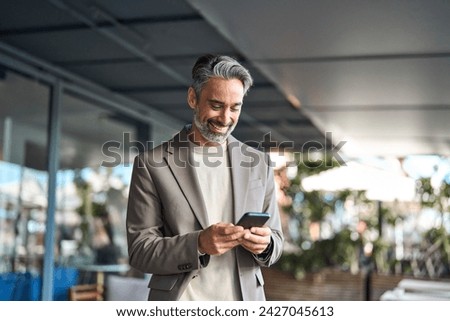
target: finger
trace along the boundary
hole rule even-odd
[[[243,237],[244,239],[254,243],[262,243],[266,241],[269,237],[265,235],[260,235],[252,233],[245,233]]]
[[[222,242],[237,242],[244,237],[244,231],[241,232],[232,234],[220,235],[219,240]]]
[[[271,235],[271,229],[268,227],[253,227],[250,229],[251,233],[263,236],[266,236]]]
[[[259,246],[265,249],[270,242],[270,236],[260,236],[253,234],[246,234],[248,235],[244,235],[243,239],[241,240],[241,244],[245,244],[248,246],[252,245],[251,244],[256,247]]]
[[[225,242],[221,241],[217,241],[213,243],[209,244],[208,248],[207,249],[207,253],[213,255],[220,255],[226,252],[240,244],[241,243],[236,240],[234,241]]]
[[[237,241],[230,241],[232,242],[228,242],[217,244],[217,247],[215,255],[221,255],[227,252],[233,248],[241,244]]]
[[[221,234],[225,235],[234,234],[241,234],[244,230],[245,229],[241,226],[236,226],[232,224],[228,224],[230,225],[223,226],[221,230]]]

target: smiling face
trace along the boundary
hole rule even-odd
[[[194,119],[192,128],[194,137],[193,138],[194,142],[200,145],[216,145],[224,143],[237,124],[243,102],[244,92],[244,88],[242,82],[237,79],[232,79],[228,80],[221,78],[211,78],[204,86],[199,97],[197,97],[192,87],[188,90],[188,101],[189,105],[194,111]]]

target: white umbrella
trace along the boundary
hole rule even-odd
[[[302,186],[307,191],[317,190],[332,191],[336,191],[348,189],[351,190],[365,190],[368,198],[373,200],[388,201],[392,201],[396,200],[403,201],[412,201],[415,196],[415,180],[400,173],[381,169],[372,166],[364,165],[354,161],[346,163],[346,166],[342,166],[325,171],[318,174],[307,177],[302,180]]]

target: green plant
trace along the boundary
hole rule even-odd
[[[343,229],[335,234],[332,238],[313,241],[309,249],[304,249],[299,253],[291,253],[283,255],[279,261],[278,265],[282,270],[291,272],[297,278],[302,278],[307,272],[318,272],[322,269],[328,267],[338,267],[344,270],[351,270],[353,265],[358,264],[360,250],[362,246],[361,239],[354,239],[352,236],[352,231],[348,229]]]
[[[81,232],[81,240],[79,245],[79,249],[86,251],[89,247],[92,235],[91,234],[91,221],[93,209],[92,196],[92,190],[90,185],[86,181],[82,179],[79,173],[75,181],[77,189],[78,194],[81,200],[81,205],[77,208],[77,212],[78,212],[81,218],[80,228]]]
[[[440,216],[439,224],[427,231],[424,235],[423,243],[427,274],[431,277],[450,274],[450,238],[444,226],[445,219],[445,215],[448,215],[450,207],[450,185],[445,179],[437,186],[433,186],[431,177],[423,177],[417,180],[417,192],[421,206],[424,208],[431,208],[438,212]]]
[[[321,225],[350,199],[356,204],[370,204],[365,195],[364,191],[352,191],[348,190],[332,191],[323,191],[319,190],[307,191],[302,187],[302,180],[307,177],[340,166],[338,163],[328,160],[317,162],[298,161],[297,175],[290,180],[284,191],[292,201],[283,207],[284,212],[288,214],[292,222],[296,222],[298,230],[297,236],[293,239],[298,248],[296,253],[284,253],[278,264],[281,269],[290,272],[297,278],[301,278],[308,272],[316,272],[326,267],[332,267],[354,271],[358,269],[363,245],[363,240],[360,234],[349,226],[342,226],[338,229],[334,230],[326,237],[321,236]]]

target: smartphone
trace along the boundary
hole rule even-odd
[[[246,212],[240,219],[236,225],[244,227],[246,229],[248,229],[252,227],[261,227],[267,222],[270,217],[270,214],[266,213],[258,212]]]

